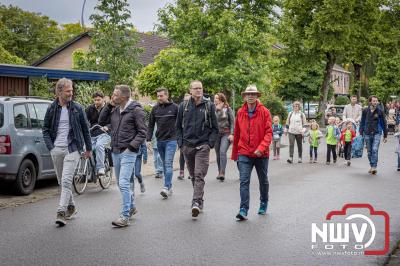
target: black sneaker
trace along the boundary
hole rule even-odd
[[[70,205],[67,208],[67,210],[65,214],[65,218],[66,220],[70,220],[72,218],[77,214],[77,211],[75,207],[76,206]]]
[[[293,159],[291,158],[290,157],[287,161],[287,163],[292,164],[293,163]]]
[[[220,176],[219,180],[222,182],[226,179],[225,178],[224,176]]]
[[[247,216],[247,211],[244,209],[240,209],[238,214],[236,215],[236,219],[239,221],[244,221],[248,219]]]
[[[400,167],[396,169],[398,170],[396,171],[400,171]]]
[[[179,180],[184,180],[184,176],[182,175],[180,175],[176,178]]]
[[[192,207],[192,217],[194,218],[198,217],[198,216],[200,212],[200,208],[198,203],[194,203]]]
[[[62,227],[66,225],[66,219],[65,215],[66,216],[64,211],[60,211],[58,212],[57,213],[57,217],[55,222],[58,226],[59,224],[59,227]]]

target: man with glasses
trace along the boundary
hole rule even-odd
[[[192,218],[198,217],[199,213],[203,209],[205,177],[208,171],[209,161],[210,149],[214,147],[218,132],[218,126],[215,111],[215,107],[213,103],[203,97],[203,84],[199,81],[191,81],[190,88],[191,97],[180,104],[176,124],[178,145],[181,149],[185,159],[194,189],[192,203]]]

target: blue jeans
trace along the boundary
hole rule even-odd
[[[244,209],[247,212],[249,208],[250,197],[249,190],[251,174],[254,166],[256,169],[259,181],[260,199],[260,204],[267,204],[268,202],[269,183],[268,178],[268,166],[269,158],[253,158],[241,155],[240,154],[237,163],[238,168],[240,177],[240,196],[241,198],[240,209]]]
[[[377,167],[378,159],[378,154],[381,137],[383,135],[379,134],[375,134],[373,135],[366,135],[364,136],[367,148],[368,153],[368,157],[370,164],[371,167],[375,168]]]
[[[158,149],[157,147],[153,147],[154,165],[155,173],[158,174],[163,174],[164,170],[163,167],[163,163],[159,154]]]
[[[133,173],[137,155],[137,153],[132,152],[127,149],[122,153],[112,153],[112,157],[113,159],[115,172],[120,191],[122,195],[122,216],[125,218],[129,218],[129,210],[135,207],[134,199],[134,195],[132,189],[130,185],[130,181]]]
[[[397,152],[398,158],[398,164],[397,168],[400,169],[400,151],[398,154]]]
[[[94,151],[95,149],[96,159],[96,168],[97,172],[99,169],[105,168],[104,164],[105,158],[105,146],[111,142],[111,137],[106,133],[101,134],[101,135],[94,137],[91,138],[92,142],[92,147]]]
[[[177,143],[176,139],[171,141],[158,141],[157,144],[158,151],[162,160],[163,164],[164,174],[164,187],[168,188],[169,190],[172,186],[173,167],[174,155],[177,148]]]

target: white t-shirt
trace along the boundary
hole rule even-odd
[[[288,132],[292,134],[302,134],[303,130],[303,116],[302,112],[293,112],[288,116],[290,116],[289,127]]]
[[[53,146],[66,147],[68,146],[68,142],[69,126],[69,118],[68,111],[67,107],[62,107],[59,124],[58,126],[57,135],[56,139]]]

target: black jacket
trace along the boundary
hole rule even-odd
[[[90,128],[92,128],[94,126],[100,124],[98,123],[99,119],[99,116],[102,110],[103,108],[104,110],[104,106],[99,109],[101,110],[97,110],[97,107],[96,109],[95,104],[91,104],[93,105],[89,105],[86,110],[86,115],[88,120],[90,124]],[[104,133],[100,128],[93,129],[90,133],[92,137],[95,137]]]
[[[200,104],[197,107],[192,96],[189,101],[187,106],[187,110],[185,110],[185,102],[182,102],[179,106],[178,115],[176,123],[177,137],[178,146],[186,145],[191,147],[195,147],[200,146],[204,144],[208,144],[212,148],[214,147],[218,134],[218,126],[215,111],[215,105],[212,103],[208,103],[209,101],[203,98]],[[206,105],[209,105],[210,109],[208,112],[209,120],[205,114],[207,108]]]
[[[111,115],[113,111],[117,108],[109,103],[107,103],[102,109],[99,116],[99,125],[103,127],[106,126],[110,129],[111,127]]]
[[[387,123],[386,118],[384,112],[379,106],[372,112],[370,106],[369,106],[362,111],[362,115],[360,123],[360,127],[359,131],[361,135],[367,135],[382,134],[383,132],[384,138],[387,138],[388,132]]]
[[[111,142],[112,152],[119,153],[123,152],[127,148],[133,152],[138,152],[140,145],[144,142],[146,138],[147,130],[144,119],[144,110],[140,104],[134,101],[128,105],[122,113],[120,111],[120,107],[116,107],[111,114]]]
[[[147,137],[147,141],[151,141],[153,134],[155,123],[157,123],[157,128],[156,135],[157,141],[176,140],[176,130],[175,125],[178,112],[178,105],[170,101],[164,104],[156,104],[153,108],[150,114],[149,123],[149,127]]]
[[[73,152],[77,150],[82,153],[84,145],[86,145],[86,150],[91,152],[92,148],[91,137],[90,138],[88,123],[85,113],[82,106],[72,101],[67,104],[69,116],[70,130],[68,136],[68,146],[69,152]],[[51,151],[54,147],[54,143],[56,139],[61,113],[62,108],[59,104],[58,98],[49,106],[45,115],[43,128],[42,131],[44,140],[47,147]]]

